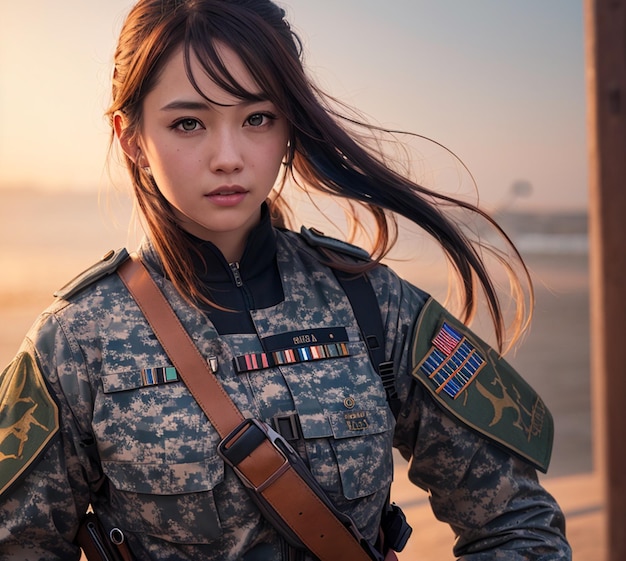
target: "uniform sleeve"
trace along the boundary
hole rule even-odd
[[[3,372],[0,379],[0,487],[0,560],[11,559],[46,561],[59,560],[79,560],[81,551],[73,542],[79,523],[89,504],[89,493],[85,470],[75,447],[79,437],[59,381],[60,376],[75,378],[80,363],[53,316],[42,316],[14,360]]]
[[[504,361],[468,332],[466,341],[462,325],[436,304],[431,307],[439,314],[429,331],[420,328],[420,323],[432,299],[408,283],[398,280],[389,272],[389,278],[374,287],[381,298],[381,308],[387,332],[391,334],[395,350],[387,349],[395,357],[397,390],[403,405],[397,421],[394,445],[409,462],[409,480],[430,493],[431,506],[436,517],[451,526],[456,536],[453,549],[455,556],[465,561],[508,560],[571,560],[571,549],[565,537],[564,515],[556,502],[539,483],[534,465],[547,466],[551,445],[551,435],[538,442],[535,449],[515,451],[515,430],[524,434],[537,433],[542,418],[547,431],[551,430],[549,413],[543,409],[541,399],[536,397],[534,410],[526,409],[519,396],[532,397],[532,390],[522,387],[523,381],[508,371]],[[505,402],[497,402],[507,384],[514,399],[500,411],[495,410]],[[485,365],[481,365],[470,356],[472,349],[484,357]],[[468,413],[459,408],[473,405],[476,411]],[[441,331],[447,322],[450,326],[449,333]],[[416,344],[416,337],[427,339]],[[420,364],[425,364],[423,371],[418,373]],[[501,424],[504,428],[498,431],[494,427]],[[462,419],[465,414],[475,416]]]
[[[400,416],[396,431],[396,445],[404,456],[410,460],[409,479],[415,484],[429,492],[432,509],[438,519],[449,524],[457,537],[454,547],[454,554],[464,560],[473,561],[498,559],[517,560],[566,560],[571,558],[571,552],[564,535],[565,525],[564,516],[555,501],[540,485],[533,467],[465,426],[442,410],[425,391],[416,385],[413,395]]]

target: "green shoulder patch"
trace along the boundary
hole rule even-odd
[[[423,384],[439,404],[468,426],[528,461],[541,471],[546,472],[551,455],[553,438],[553,420],[543,401],[522,377],[495,351],[475,335],[434,300],[430,298],[421,312],[414,331],[411,348],[411,371],[413,376]]]
[[[0,376],[0,495],[28,469],[46,447],[59,428],[58,409],[45,384],[43,377],[31,355],[25,352],[18,355]]]
[[[313,247],[320,247],[348,255],[363,260],[369,261],[371,258],[369,253],[365,250],[357,246],[344,241],[326,236],[321,232],[313,228],[307,228],[302,226],[300,232],[302,236],[309,245]]]
[[[126,248],[116,250],[112,250],[106,253],[100,260],[77,276],[60,289],[54,293],[55,298],[66,299],[103,277],[115,272],[120,265],[127,259],[129,255]]]

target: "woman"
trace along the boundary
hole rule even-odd
[[[433,509],[457,533],[454,554],[465,559],[569,559],[561,509],[537,482],[535,468],[548,468],[553,425],[542,401],[498,355],[430,297],[378,263],[395,241],[395,217],[402,214],[436,238],[458,272],[464,296],[464,322],[473,315],[481,287],[501,346],[506,338],[501,308],[478,248],[442,210],[446,205],[471,211],[488,220],[478,209],[433,193],[395,172],[347,126],[303,73],[299,43],[278,7],[268,0],[139,0],[127,18],[116,49],[110,121],[129,170],[147,237],[137,253],[211,371],[241,416],[270,428],[277,447],[288,441],[312,476],[313,494],[350,521],[370,559],[401,547],[407,529],[388,504],[393,445],[408,459],[410,480],[430,492]],[[259,506],[238,475],[220,435],[186,385],[184,376],[120,276],[129,262],[124,251],[106,257],[57,293],[57,301],[40,317],[2,377],[1,520],[0,559],[79,559],[76,534],[90,503],[107,532],[114,527],[136,559],[314,559],[314,555]],[[288,212],[279,192],[288,179],[308,191],[326,192],[361,206],[373,218],[377,232],[372,259],[358,248],[308,230],[297,233],[286,228]],[[303,495],[294,493],[290,504],[300,504]],[[521,304],[516,327],[524,321]]]

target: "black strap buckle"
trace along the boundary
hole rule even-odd
[[[236,473],[246,486],[255,491],[260,493],[285,473],[290,467],[289,461],[281,446],[290,447],[282,436],[265,423],[256,419],[246,419],[219,443],[217,451],[220,456]],[[280,467],[263,482],[259,485],[254,485],[241,471],[237,466],[266,440],[268,440],[283,458],[283,462]]]
[[[283,438],[289,442],[293,442],[302,438],[302,433],[299,421],[299,416],[295,413],[285,415],[277,415],[272,418],[272,423],[273,427]]]
[[[383,532],[386,545],[396,552],[401,552],[404,548],[412,532],[412,528],[408,523],[405,515],[399,506],[394,503],[390,503],[382,518],[381,525]]]

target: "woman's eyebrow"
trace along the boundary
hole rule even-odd
[[[161,107],[161,111],[186,110],[194,111],[211,109],[211,103],[203,101],[187,100],[174,100]],[[247,106],[268,101],[270,100],[263,96],[259,96],[258,99],[248,100],[243,98],[238,104],[229,104],[224,106],[235,106],[233,105]],[[220,103],[215,105],[221,105]]]
[[[168,103],[160,109],[161,111],[184,110],[206,110],[210,108],[210,105],[206,102],[187,100],[175,100]]]

